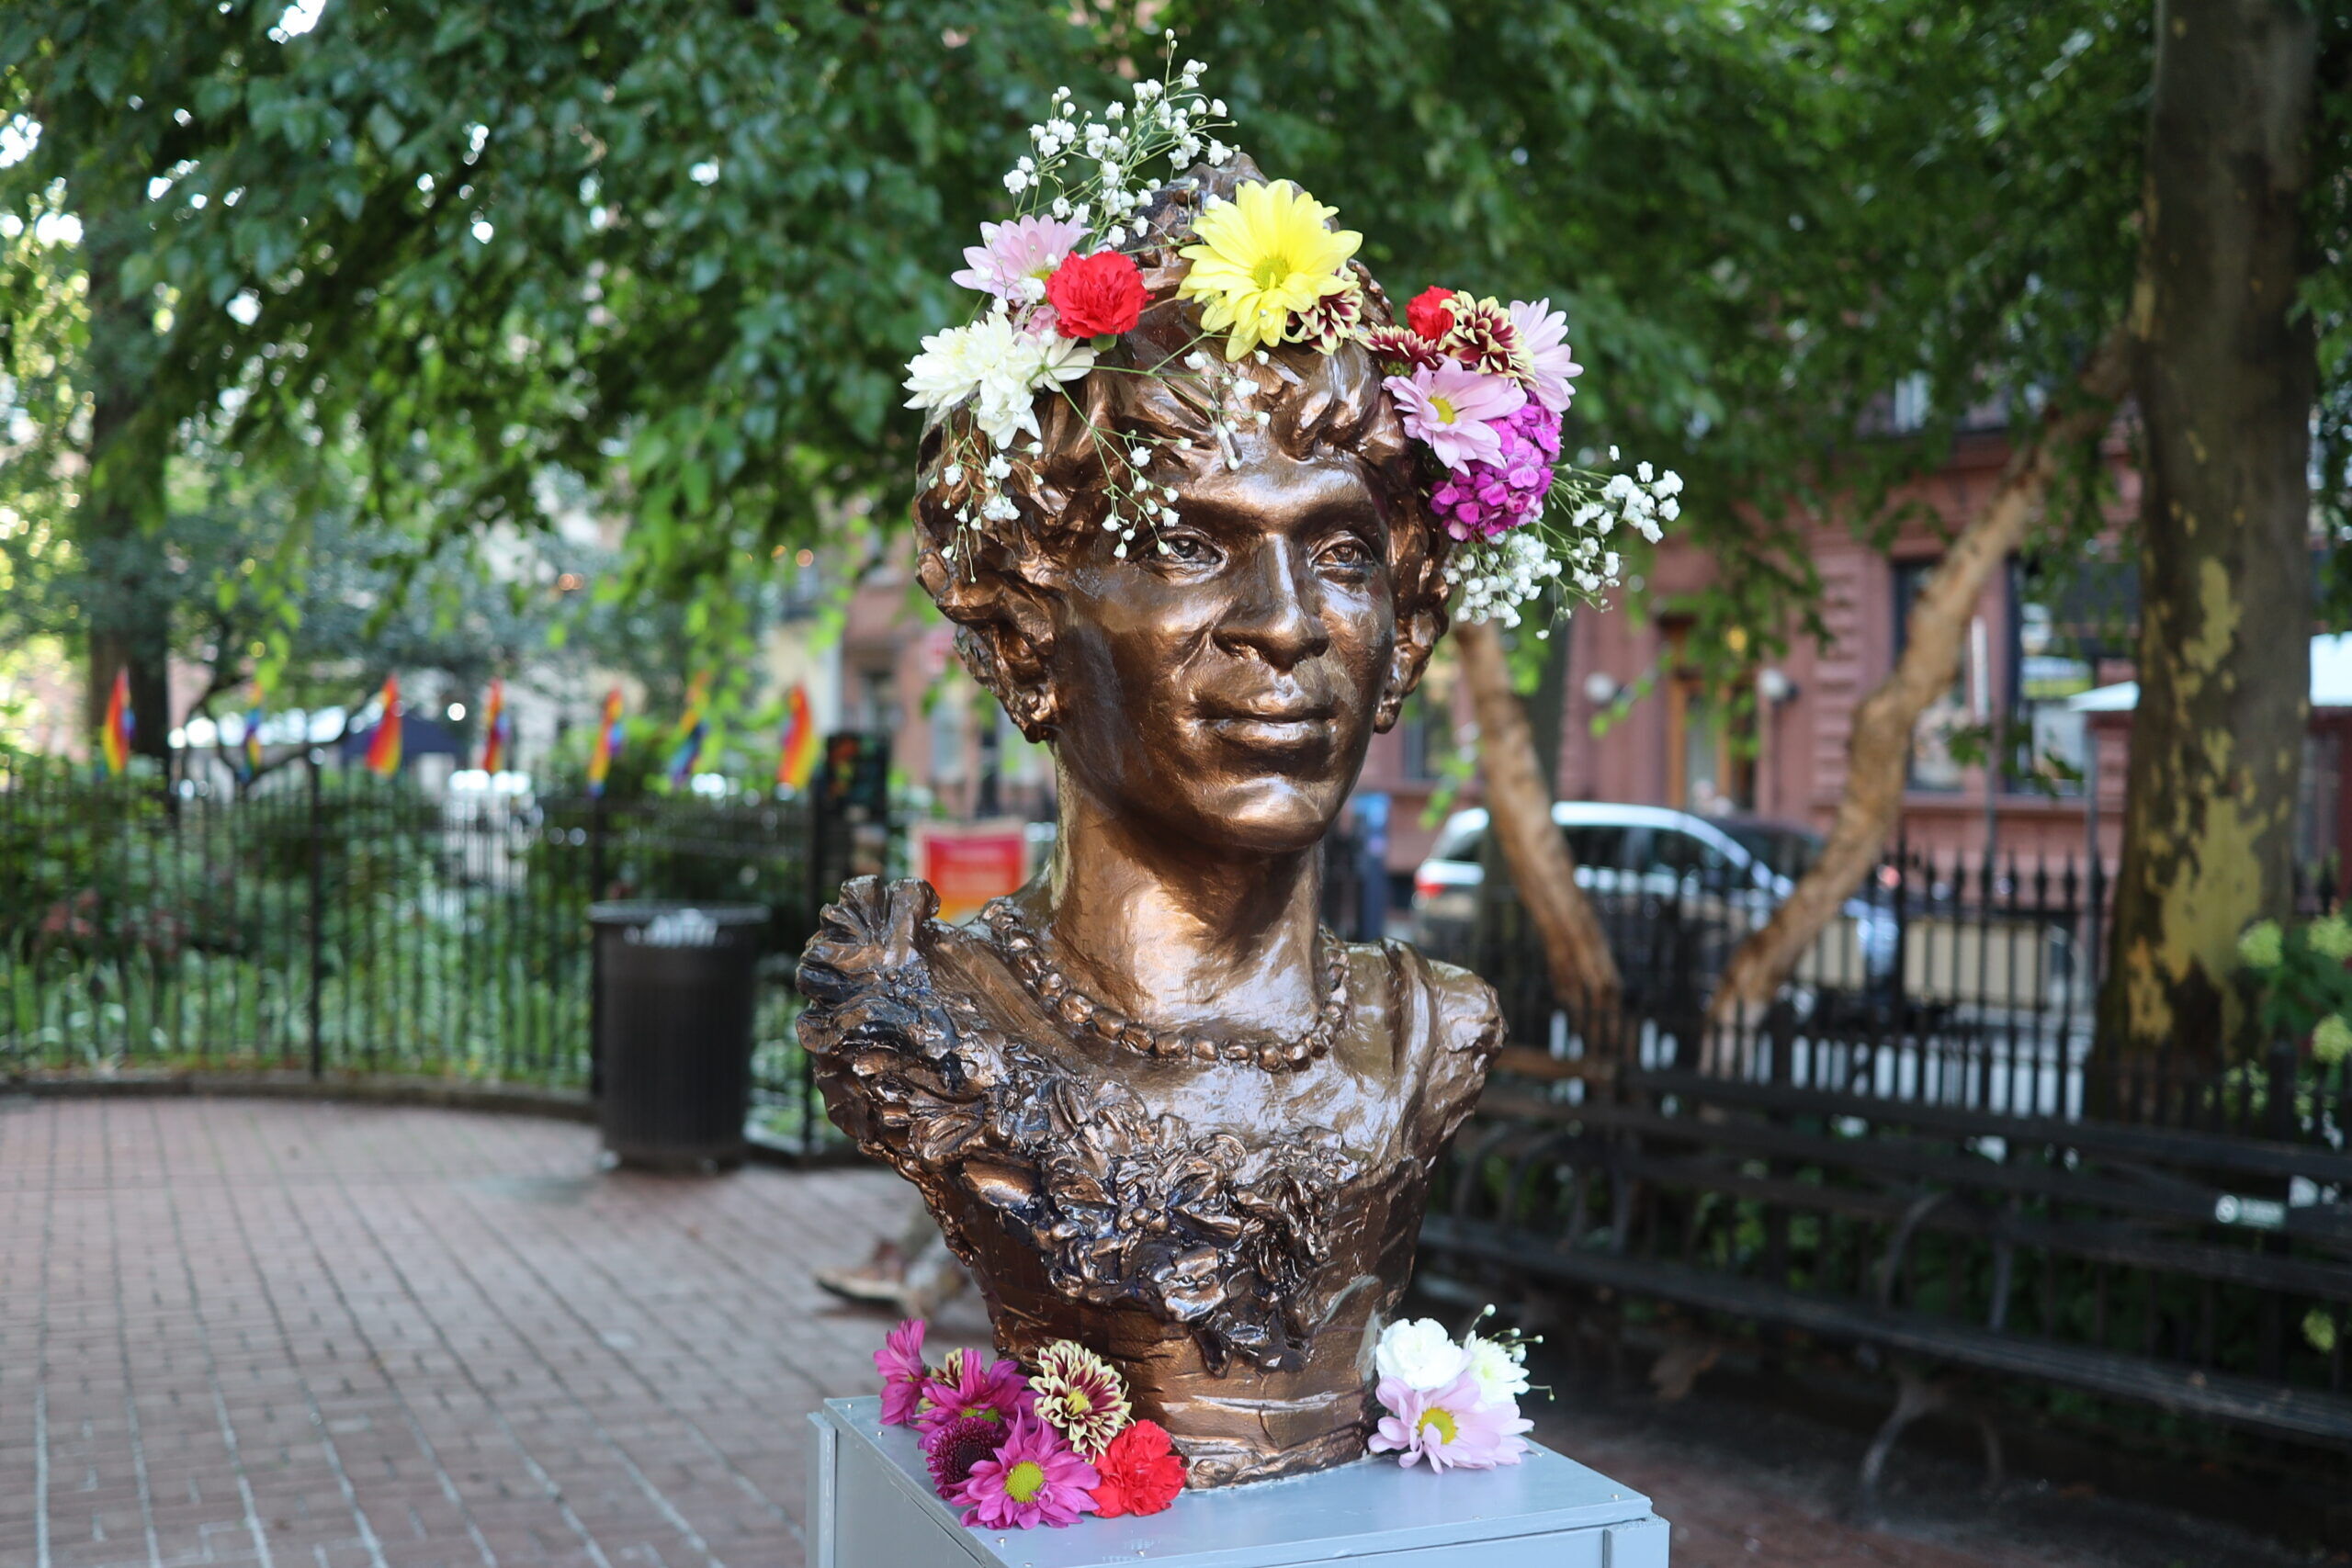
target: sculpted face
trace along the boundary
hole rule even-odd
[[[1355,460],[1326,453],[1302,461],[1261,443],[1247,443],[1239,469],[1216,466],[1180,485],[1179,524],[1162,527],[1163,556],[1140,535],[1125,560],[1114,556],[1114,536],[1099,530],[1059,587],[1049,676],[1059,698],[1057,750],[1067,778],[1137,829],[1227,852],[1279,853],[1311,848],[1336,818],[1362,764],[1396,646],[1387,518]]]

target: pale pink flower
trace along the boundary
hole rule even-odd
[[[1482,1469],[1521,1462],[1530,1447],[1521,1435],[1534,1424],[1519,1416],[1515,1400],[1487,1401],[1475,1373],[1466,1370],[1441,1389],[1418,1390],[1397,1378],[1383,1378],[1375,1394],[1386,1411],[1367,1448],[1374,1452],[1398,1451],[1400,1466],[1409,1467],[1425,1458],[1435,1472],[1450,1468]]]
[[[1527,395],[1510,378],[1476,371],[1451,361],[1415,371],[1411,378],[1390,376],[1384,383],[1396,399],[1407,434],[1429,445],[1443,466],[1458,471],[1476,459],[1497,463],[1502,456],[1501,434],[1496,424],[1524,406]]]
[[[1566,325],[1564,312],[1552,310],[1547,298],[1533,302],[1513,301],[1509,310],[1532,372],[1534,396],[1551,412],[1562,414],[1568,407],[1574,391],[1570,380],[1583,369],[1574,359],[1566,340]]]
[[[885,1379],[881,1397],[881,1421],[890,1425],[911,1425],[921,1405],[922,1392],[930,1375],[922,1357],[926,1325],[922,1318],[902,1321],[886,1338],[884,1348],[873,1353],[874,1364]]]
[[[1077,222],[1031,216],[1002,223],[982,223],[983,245],[965,248],[966,269],[950,275],[954,283],[1002,299],[1014,305],[1035,304],[1045,299],[1045,282],[1084,235],[1084,227]]]

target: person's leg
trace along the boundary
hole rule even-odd
[[[860,1304],[896,1307],[900,1303],[910,1261],[937,1238],[936,1227],[921,1201],[916,1200],[899,1237],[886,1236],[877,1240],[869,1258],[861,1265],[818,1270],[814,1277],[820,1287],[837,1296]]]

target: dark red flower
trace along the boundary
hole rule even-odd
[[[1140,1418],[1118,1432],[1094,1463],[1101,1478],[1092,1495],[1101,1517],[1154,1514],[1169,1507],[1184,1485],[1185,1461],[1173,1452],[1170,1435],[1155,1422]]]
[[[1452,329],[1453,318],[1448,306],[1454,291],[1442,287],[1432,286],[1415,297],[1407,307],[1408,322],[1413,332],[1424,339],[1435,341]]]
[[[1046,285],[1047,299],[1057,316],[1057,330],[1063,336],[1075,339],[1125,333],[1135,326],[1148,297],[1133,258],[1112,250],[1087,256],[1069,255],[1048,277]]]

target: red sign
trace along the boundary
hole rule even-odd
[[[991,899],[1015,892],[1027,879],[1027,838],[1023,821],[1008,818],[972,824],[919,822],[912,829],[915,873],[933,886],[939,897],[939,919],[953,923],[969,919]]]

